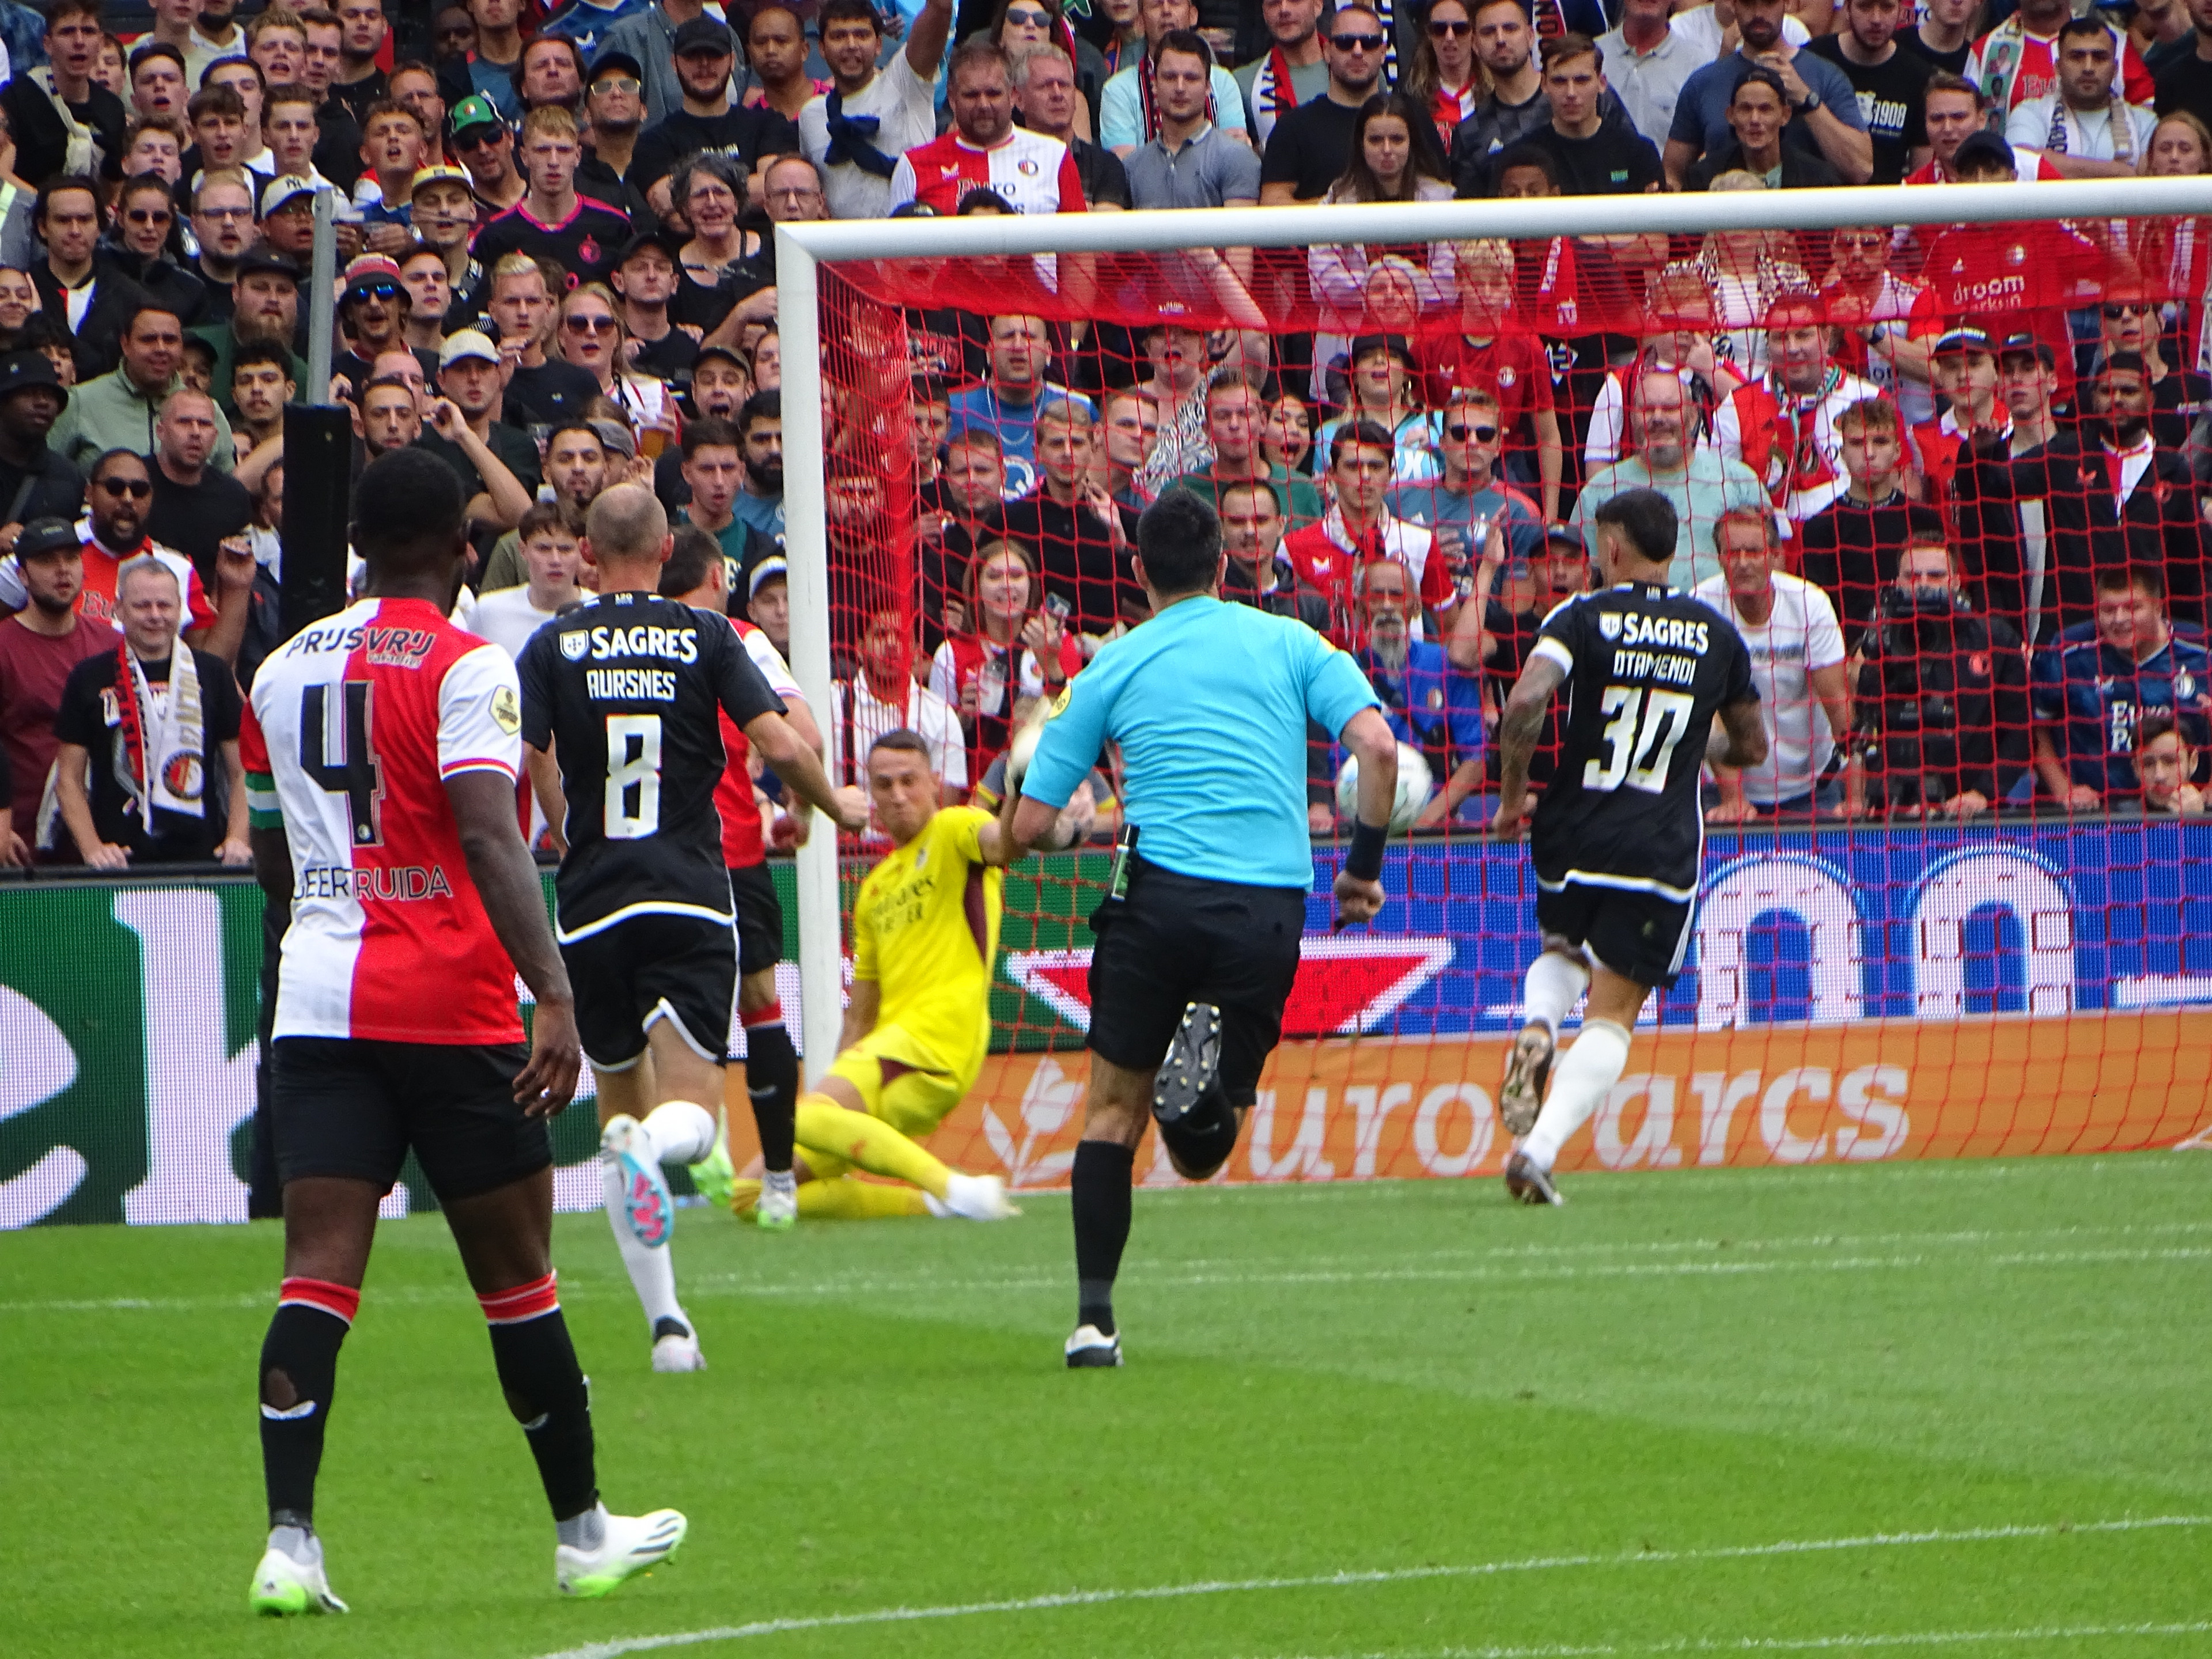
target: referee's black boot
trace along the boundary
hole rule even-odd
[[[1218,1078],[1221,1048],[1221,1016],[1218,1009],[1211,1004],[1192,1002],[1188,1007],[1156,1075],[1152,1112],[1163,1127],[1180,1122],[1209,1097],[1221,1095]]]

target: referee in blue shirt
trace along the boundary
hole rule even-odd
[[[1079,1322],[1065,1350],[1071,1368],[1121,1364],[1111,1294],[1130,1226],[1133,1159],[1150,1110],[1176,1170],[1192,1181],[1210,1178],[1229,1158],[1272,1048],[1297,966],[1313,864],[1306,806],[1308,719],[1336,734],[1359,762],[1358,820],[1334,891],[1342,922],[1366,921],[1381,909],[1382,848],[1396,786],[1396,744],[1373,691],[1351,658],[1303,623],[1220,599],[1224,559],[1214,508],[1189,492],[1170,491],[1141,516],[1134,569],[1153,606],[1152,618],[1103,649],[1064,692],[1023,781],[1012,834],[1023,853],[1043,837],[1109,742],[1121,745],[1126,826],[1108,897],[1091,920],[1097,939],[1090,970],[1091,1071],[1072,1178]]]

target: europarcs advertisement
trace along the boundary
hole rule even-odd
[[[1565,1167],[1626,1169],[2130,1150],[2212,1140],[2212,824],[2113,822],[2047,827],[1867,828],[1714,835],[1709,842],[1689,970],[1648,1013],[1626,1075],[1564,1158]],[[214,877],[193,883],[34,883],[0,888],[0,1224],[241,1221],[256,1073],[263,900],[249,879]],[[1265,1181],[1492,1175],[1508,1151],[1492,1099],[1534,933],[1526,848],[1453,840],[1396,848],[1385,872],[1392,901],[1375,927],[1332,935],[1322,860],[1285,1032],[1228,1178]],[[995,1051],[976,1089],[931,1139],[947,1160],[1032,1188],[1063,1185],[1080,1124],[1091,909],[1105,860],[1091,854],[1035,861],[1010,875],[993,1009]],[[556,1202],[597,1208],[596,1127],[587,1103],[556,1122]],[[394,1215],[430,1202],[404,1180],[385,1206]],[[797,974],[781,974],[787,1018],[797,1034]],[[749,1153],[750,1124],[737,1123],[732,1151]],[[1146,1155],[1152,1184],[1175,1177]],[[776,868],[790,915],[789,868]]]

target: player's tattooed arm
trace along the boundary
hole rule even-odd
[[[1768,743],[1759,702],[1754,700],[1723,706],[1717,712],[1716,724],[1707,746],[1707,761],[1715,766],[1744,769],[1760,766],[1767,758]]]
[[[839,788],[833,785],[817,751],[807,744],[781,714],[768,713],[757,716],[743,726],[749,743],[785,784],[848,832],[858,833],[866,829],[871,813],[866,795],[857,788]]]
[[[536,1000],[531,1056],[515,1081],[514,1097],[532,1116],[555,1116],[568,1105],[574,1092],[580,1060],[573,994],[548,917],[540,878],[517,823],[514,780],[505,772],[482,767],[456,773],[444,780],[471,882],[477,890],[495,935]]]
[[[1499,756],[1499,803],[1492,820],[1492,833],[1514,837],[1522,833],[1528,810],[1528,786],[1531,763],[1551,700],[1565,678],[1566,670],[1552,656],[1531,655],[1506,700],[1500,715],[1497,736]]]

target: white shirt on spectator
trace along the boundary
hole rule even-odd
[[[2150,109],[2114,100],[2105,107],[2087,112],[2063,106],[2061,97],[2055,94],[2025,101],[2013,110],[2006,121],[2005,136],[2010,144],[2083,160],[2106,161],[2120,160],[2114,122],[2124,119],[2130,143],[2126,161],[2139,164],[2147,151],[2158,118]]]
[[[859,781],[847,775],[848,702],[851,700],[851,748],[864,757],[876,740],[895,729],[912,729],[926,741],[931,751],[931,770],[941,785],[963,791],[968,786],[965,739],[957,719],[945,700],[919,683],[912,684],[903,702],[878,701],[862,674],[851,681],[837,680],[831,684],[830,734],[832,780],[843,783]]]
[[[873,147],[895,161],[907,150],[931,141],[936,135],[935,102],[932,86],[917,76],[901,48],[864,88],[842,102],[842,112],[848,116],[874,117],[880,122]],[[813,97],[803,108],[798,122],[802,152],[822,169],[826,207],[833,219],[887,217],[892,204],[890,178],[879,178],[849,161],[829,166],[825,161],[829,146],[827,94]]]
[[[1772,575],[1773,605],[1765,624],[1755,627],[1735,609],[1725,574],[1705,579],[1692,592],[1734,623],[1747,649],[1770,747],[1766,762],[1741,774],[1745,798],[1764,807],[1796,800],[1814,793],[1834,752],[1835,739],[1810,685],[1810,672],[1843,663],[1846,653],[1833,605],[1815,585],[1778,571]]]
[[[465,588],[453,620],[463,629],[501,647],[510,657],[518,657],[522,647],[544,623],[555,618],[558,612],[539,610],[531,602],[527,586],[496,590],[472,598]]]

